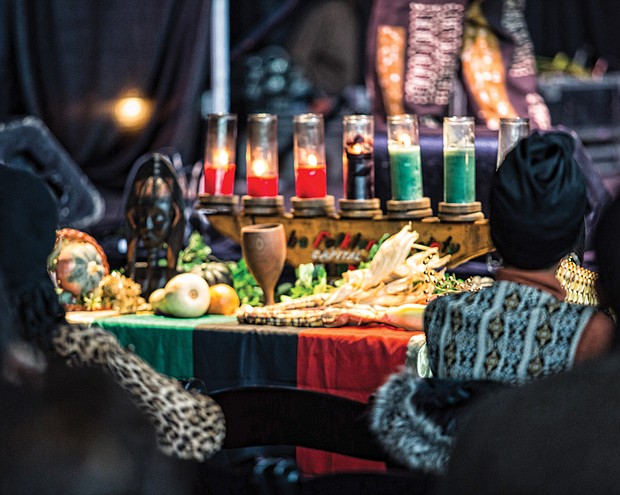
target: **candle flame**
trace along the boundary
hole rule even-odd
[[[307,159],[308,165],[315,168],[318,162],[317,158],[315,154],[311,153],[312,154],[309,154]]]
[[[252,168],[254,176],[260,177],[265,175],[268,169],[266,160],[261,159],[257,159],[252,162]]]
[[[407,134],[401,134],[399,138],[401,145],[405,147],[410,147],[412,143],[411,137]]]
[[[362,152],[362,148],[361,144],[357,143],[355,143],[352,147],[352,153],[357,154],[361,154]]]
[[[217,154],[216,163],[221,166],[225,166],[228,165],[229,161],[229,155],[227,151],[225,150],[220,150]]]

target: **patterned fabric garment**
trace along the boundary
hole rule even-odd
[[[155,427],[160,450],[165,454],[182,459],[190,459],[204,461],[220,450],[225,436],[225,420],[220,406],[208,396],[194,391],[186,391],[178,381],[157,372],[138,356],[122,347],[114,335],[96,326],[88,327],[77,325],[60,325],[53,342],[55,352],[65,360],[69,366],[79,366],[100,367],[113,376],[117,382],[132,398],[136,404],[147,416]]]
[[[521,383],[571,368],[582,332],[595,311],[594,307],[571,304],[560,301],[548,293],[533,287],[508,281],[499,281],[476,293],[465,293],[440,297],[430,303],[425,311],[424,320],[430,363],[433,375],[439,378],[490,380],[509,383]]]

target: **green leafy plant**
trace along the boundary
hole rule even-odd
[[[317,264],[309,263],[307,264],[301,264],[295,269],[296,276],[296,280],[294,284],[288,283],[281,284],[276,291],[276,299],[283,301],[294,299],[314,294],[328,292],[335,288],[327,283],[327,273],[323,264]]]
[[[193,231],[188,240],[188,244],[179,254],[177,264],[177,269],[184,272],[190,271],[194,266],[202,264],[212,259],[212,250],[210,246],[206,245],[202,236],[198,231]]]
[[[250,272],[244,259],[242,258],[237,262],[231,261],[227,262],[229,268],[232,275],[233,282],[233,286],[239,297],[241,304],[248,304],[252,306],[260,306],[264,304],[264,294],[262,289],[258,284],[253,276]]]

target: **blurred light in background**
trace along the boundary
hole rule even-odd
[[[128,131],[135,131],[144,128],[150,119],[152,112],[152,105],[150,101],[144,98],[137,96],[127,96],[119,99],[114,106],[114,116],[118,126],[123,130]]]

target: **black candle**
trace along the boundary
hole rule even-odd
[[[364,200],[374,198],[374,169],[373,144],[371,140],[358,134],[352,140],[345,143],[344,162],[343,168],[345,188],[344,194],[346,199],[355,200]]]

